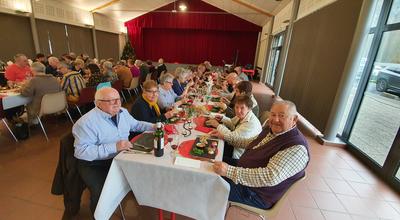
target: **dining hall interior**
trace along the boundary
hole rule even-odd
[[[84,0],[1,0],[0,8],[0,146],[0,219],[225,219],[229,220],[250,219],[304,220],[315,219],[400,219],[400,0]],[[242,119],[238,107],[242,102],[248,114],[255,115],[257,126],[250,128],[257,134],[271,126],[274,112],[270,109],[285,100],[293,102],[297,108],[295,125],[306,138],[309,159],[301,177],[267,211],[230,201],[229,185],[215,170],[215,164],[223,159],[230,139],[217,134],[224,122],[218,121],[219,112],[227,119],[230,102],[223,103],[230,85],[234,92],[250,87],[250,99],[232,98],[231,117]],[[154,139],[155,146],[159,141],[165,155],[156,158],[153,153],[122,150],[112,161],[97,207],[93,207],[91,193],[86,185],[62,186],[60,191],[57,185],[70,179],[64,171],[70,169],[65,155],[70,150],[70,160],[76,161],[81,136],[72,130],[88,120],[82,120],[100,106],[101,101],[120,103],[127,113],[140,121],[144,110],[139,102],[148,103],[159,117],[162,113],[164,131],[174,139]],[[25,90],[39,76],[49,76],[57,89],[42,94],[35,113],[31,112],[35,98]],[[177,98],[168,108],[147,100],[155,93],[159,93],[158,102],[164,97],[161,93],[167,87]],[[69,207],[67,187],[81,188],[76,209]],[[110,86],[121,97],[108,100],[99,98]],[[144,136],[131,133],[130,140],[134,143]],[[200,150],[208,156],[200,160],[193,154]],[[18,67],[23,76],[10,73]],[[208,153],[201,150],[208,143]],[[48,86],[38,84],[41,91]],[[178,150],[171,147],[175,140]],[[98,128],[106,134],[108,128]],[[67,137],[73,138],[67,145]]]

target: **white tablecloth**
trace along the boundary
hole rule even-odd
[[[201,168],[197,169],[184,167],[173,165],[173,158],[171,155],[169,145],[166,146],[163,158],[158,158],[151,154],[131,154],[121,153],[114,159],[109,172],[98,203],[95,214],[95,219],[109,219],[119,203],[130,190],[132,190],[139,204],[159,208],[196,219],[213,220],[223,220],[225,215],[229,192],[229,184],[218,175],[213,172],[211,163],[207,162],[201,162]],[[222,160],[223,148],[223,143],[220,139],[218,146],[218,154],[215,160]],[[196,135],[202,134],[201,132],[193,130],[192,136],[181,140],[195,139]]]
[[[8,94],[8,96],[4,97],[2,97],[2,101],[3,107],[4,110],[19,106],[25,105],[31,102],[31,98],[29,97],[25,97],[21,95],[18,93],[11,93],[13,94]]]

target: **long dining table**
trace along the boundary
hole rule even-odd
[[[1,90],[0,93],[0,98],[2,102],[3,110],[5,110],[19,106],[22,106],[27,104],[31,102],[32,99],[30,97],[26,97],[22,96],[19,92],[12,90]]]
[[[177,153],[172,152],[170,145],[166,143],[164,157],[156,157],[152,154],[148,154],[127,152],[122,152],[115,157],[113,161],[104,185],[95,213],[95,219],[109,219],[114,211],[128,192],[132,190],[138,204],[152,207],[172,212],[196,219],[213,220],[220,220],[224,219],[226,210],[228,204],[229,184],[212,170],[212,161],[205,161],[195,160],[201,165],[195,168],[177,164],[176,161],[183,159],[183,146],[189,142],[206,133],[193,129],[191,135],[187,137],[181,137],[181,143],[178,149]],[[214,161],[221,161],[223,153],[224,143],[222,140],[218,140],[218,150]],[[178,131],[182,129],[182,124],[175,124]],[[194,160],[185,158],[185,160]]]

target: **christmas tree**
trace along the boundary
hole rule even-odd
[[[125,45],[122,53],[121,60],[126,60],[131,59],[135,60],[135,53],[133,47],[132,47],[130,42],[129,39],[128,39]]]

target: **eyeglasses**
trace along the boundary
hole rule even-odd
[[[148,93],[154,94],[158,94],[159,91],[157,90],[144,90]]]
[[[173,84],[173,82],[171,81],[166,81],[166,83]]]
[[[100,101],[110,103],[116,103],[121,102],[121,98],[117,98],[115,99],[104,100],[100,99],[97,101]]]

